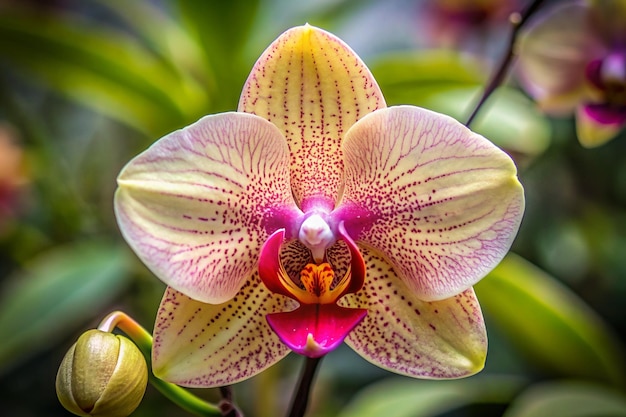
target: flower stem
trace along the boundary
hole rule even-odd
[[[169,399],[183,409],[195,415],[207,417],[216,417],[220,416],[237,417],[241,414],[227,414],[223,412],[223,408],[207,402],[179,386],[162,380],[152,374],[151,362],[152,336],[145,329],[129,316],[123,312],[117,311],[111,313],[103,319],[98,327],[100,331],[111,332],[117,327],[133,340],[143,354],[149,366],[149,378],[153,386]],[[237,409],[230,403],[232,409]]]
[[[304,366],[297,389],[293,398],[290,412],[287,417],[303,417],[306,411],[309,399],[311,386],[319,364],[323,356],[322,357],[312,358],[306,357]]]
[[[484,90],[482,95],[468,119],[465,125],[469,127],[486,101],[501,83],[506,75],[515,54],[514,47],[520,30],[532,15],[537,11],[543,0],[534,0],[523,13],[517,12],[512,13],[509,19],[512,26],[512,30],[506,52]]]
[[[242,417],[243,415],[234,404],[232,390],[230,386],[224,386],[219,388],[222,398],[222,399],[218,405],[221,411],[223,417]]]

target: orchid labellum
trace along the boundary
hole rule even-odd
[[[382,93],[367,67],[347,45],[327,32],[307,25],[286,31],[262,54],[245,83],[237,112],[212,115],[162,138],[130,162],[121,172],[115,202],[116,215],[124,237],[141,259],[168,287],[159,308],[154,331],[153,366],[158,377],[185,386],[209,387],[231,384],[257,374],[293,351],[311,357],[322,356],[345,342],[366,359],[393,372],[423,378],[451,378],[469,375],[482,369],[486,353],[486,335],[482,316],[472,286],[500,261],[511,245],[523,212],[523,192],[512,160],[492,144],[447,116],[411,106],[386,107]]]

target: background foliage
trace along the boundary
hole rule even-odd
[[[121,308],[150,329],[164,287],[139,262],[121,239],[111,210],[116,175],[127,161],[164,134],[193,122],[203,115],[235,109],[244,79],[261,51],[286,28],[308,22],[337,34],[358,52],[376,76],[389,104],[415,104],[452,115],[465,121],[508,35],[504,24],[488,35],[482,28],[453,44],[438,42],[425,0],[292,2],[287,0],[195,0],[149,1],[101,0],[10,1],[0,1],[0,402],[4,414],[18,416],[68,416],[54,396],[54,374],[65,352],[83,330],[95,326],[108,311]],[[366,363],[348,349],[340,349],[325,359],[313,397],[311,416],[524,416],[626,416],[626,369],[624,365],[626,274],[626,139],[625,134],[599,149],[583,150],[576,140],[572,118],[550,119],[540,114],[512,77],[489,101],[472,127],[509,152],[518,164],[527,199],[527,212],[512,252],[499,267],[476,287],[487,321],[490,345],[487,367],[479,376],[457,381],[433,382],[394,377]],[[252,416],[274,416],[284,413],[301,359],[294,356],[234,389],[238,404]],[[134,416],[186,415],[150,389]],[[217,394],[208,389],[198,394],[213,399]]]

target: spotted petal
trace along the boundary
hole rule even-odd
[[[337,199],[343,176],[343,164],[340,144],[343,136],[350,126],[363,116],[374,110],[385,106],[384,98],[372,74],[356,54],[344,43],[332,34],[311,26],[307,25],[288,30],[272,43],[257,61],[243,89],[238,110],[253,113],[274,123],[283,133],[287,139],[291,153],[291,180],[295,198],[301,208],[306,211],[309,203],[326,204],[328,209],[332,209]]]
[[[164,380],[188,387],[216,387],[234,383],[251,377],[277,362],[289,353],[289,349],[284,345],[270,328],[265,319],[266,314],[292,309],[298,304],[285,297],[272,296],[255,274],[232,300],[216,305],[205,304],[191,299],[170,287],[166,291],[159,309],[154,330],[153,359],[153,367],[155,375]]]
[[[227,113],[206,117],[183,129],[167,135],[130,162],[118,176],[119,187],[115,197],[115,209],[120,229],[129,244],[147,266],[164,282],[194,299],[210,303],[220,303],[232,298],[255,269],[261,245],[271,232],[288,224],[301,213],[293,201],[288,179],[289,154],[286,142],[276,127],[262,118],[242,113]]]
[[[516,169],[511,159],[489,141],[449,117],[412,106],[402,106],[383,109],[366,116],[351,128],[344,141],[346,181],[343,199],[334,216],[345,221],[347,231],[358,243],[374,249],[392,265],[398,275],[418,298],[431,301],[449,298],[467,289],[479,280],[501,260],[508,250],[520,224],[524,204],[522,188],[516,177]]]
[[[346,337],[346,343],[367,360],[382,368],[397,373],[420,378],[457,378],[471,375],[483,369],[487,348],[487,338],[483,319],[479,304],[471,288],[451,298],[434,302],[425,302],[416,297],[396,275],[392,267],[369,250],[363,249],[363,255],[366,260],[368,275],[365,286],[355,295],[349,294],[340,301],[342,306],[369,309],[363,321]]]

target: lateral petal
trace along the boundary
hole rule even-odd
[[[357,55],[342,41],[330,33],[309,25],[305,25],[288,30],[272,43],[258,60],[243,88],[238,110],[263,117],[275,124],[283,133],[287,140],[291,154],[291,181],[296,202],[306,212],[309,204],[322,204],[332,210],[340,191],[343,175],[343,161],[340,144],[344,134],[362,116],[385,106],[383,95],[369,70]]]
[[[301,213],[293,201],[288,179],[289,152],[284,139],[276,127],[262,118],[242,113],[225,113],[205,117],[185,128],[165,136],[127,164],[118,177],[118,189],[115,196],[115,211],[122,234],[139,257],[163,282],[197,300],[212,303],[221,303],[233,297],[256,268],[260,247],[269,234],[280,227],[292,228],[291,224]]]
[[[166,291],[158,311],[154,330],[153,357],[153,368],[155,375],[164,380],[188,387],[212,387],[228,385],[250,378],[277,362],[289,353],[289,349],[284,345],[268,325],[265,316],[270,313],[291,310],[298,304],[284,297],[272,295],[260,281],[256,273],[231,301],[216,305],[205,304],[190,298],[170,287]]]
[[[344,220],[348,232],[358,243],[374,249],[387,260],[416,297],[429,301],[449,298],[469,288],[500,262],[510,247],[521,221],[524,205],[523,189],[516,177],[516,168],[511,158],[482,136],[474,133],[450,117],[412,106],[401,106],[379,110],[365,117],[351,128],[344,141],[346,180],[343,199],[335,213],[336,221]]]
[[[390,265],[367,249],[363,249],[363,255],[366,260],[368,275],[365,285],[359,293],[346,295],[339,303],[342,307],[367,308],[367,316],[347,335],[346,343],[365,359],[382,368],[399,374],[426,379],[446,379],[464,377],[478,372],[483,368],[487,350],[487,338],[482,313],[474,292],[471,288],[451,298],[434,302],[425,302],[416,297],[397,276]]]

